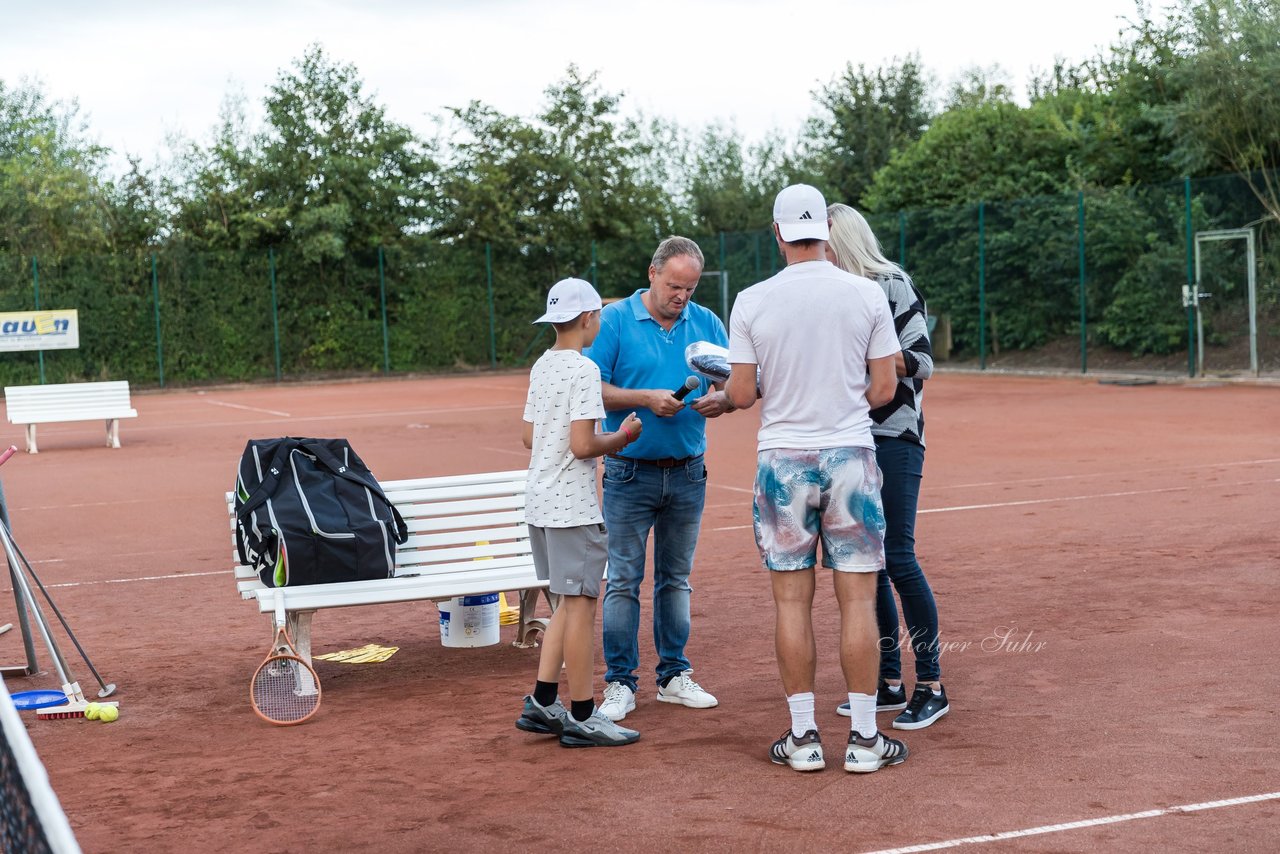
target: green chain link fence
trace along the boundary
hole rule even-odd
[[[551,283],[571,274],[591,280],[605,298],[624,297],[647,284],[645,271],[656,241],[600,241],[548,249],[472,243],[435,244],[425,241],[354,254],[335,264],[312,265],[286,249],[249,253],[196,253],[170,248],[107,256],[31,257],[0,255],[0,311],[78,309],[81,346],[76,350],[6,353],[0,360],[0,380],[7,384],[125,378],[142,387],[519,366],[527,364],[551,342],[545,327],[532,325]],[[869,215],[887,256],[902,262],[926,296],[935,327],[935,351],[953,363],[985,369],[1022,367],[1087,372],[1119,367],[1197,373],[1241,372],[1280,373],[1280,258],[1278,230],[1240,175],[1159,185],[1098,189],[1069,195]],[[726,318],[737,292],[775,273],[782,262],[769,229],[694,237],[704,251],[707,273],[694,299]],[[1254,234],[1256,330],[1251,336],[1246,239],[1197,239],[1231,228]],[[1198,311],[1184,304],[1184,286],[1194,285],[1197,242],[1203,298]]]

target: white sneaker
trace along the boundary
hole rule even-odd
[[[636,707],[634,691],[624,683],[615,681],[608,684],[605,689],[598,711],[611,721],[615,722],[623,720],[629,712],[634,711]]]
[[[666,686],[658,688],[657,697],[659,701],[679,704],[692,708],[711,708],[718,705],[718,700],[690,677],[692,670],[686,670],[669,681]]]

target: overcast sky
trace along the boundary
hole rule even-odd
[[[230,0],[188,4],[147,0],[50,0],[46,3],[0,0],[0,79],[10,88],[25,79],[38,82],[53,100],[78,100],[93,137],[116,152],[138,154],[149,164],[164,153],[168,133],[206,141],[228,92],[243,91],[258,117],[268,86],[313,43],[320,43],[334,60],[355,65],[367,88],[393,119],[426,135],[440,110],[478,99],[508,113],[528,115],[540,105],[544,88],[561,77],[569,62],[598,73],[605,91],[624,93],[623,112],[665,116],[691,128],[716,120],[733,123],[751,140],[775,128],[792,136],[814,105],[810,94],[852,62],[876,67],[915,51],[944,84],[965,67],[1001,65],[1020,94],[1031,71],[1050,69],[1056,57],[1080,61],[1115,41],[1125,18],[1134,18],[1134,0],[1073,0],[1068,4],[1023,0],[802,0],[786,3],[757,0],[652,0],[636,3],[576,0],[420,0]]]

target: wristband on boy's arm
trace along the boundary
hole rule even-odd
[[[628,428],[624,424],[619,430],[625,435],[625,439],[623,446],[630,443],[634,441],[636,437],[632,435]]]

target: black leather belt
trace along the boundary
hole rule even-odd
[[[643,459],[626,457],[615,454],[608,454],[607,456],[619,460],[652,466],[659,468],[666,469],[680,467],[686,465],[697,457],[690,456],[679,458]]]

